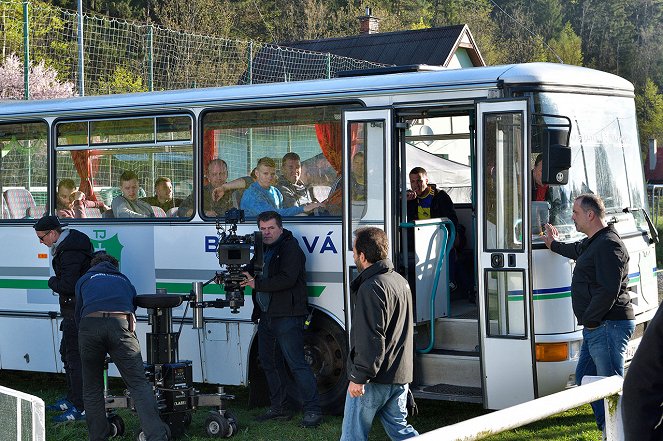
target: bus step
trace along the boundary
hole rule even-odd
[[[414,388],[411,390],[416,398],[450,401],[477,403],[482,403],[483,400],[481,388],[475,387],[460,386],[456,385],[442,383],[434,385]]]
[[[468,319],[440,318],[435,320],[435,335],[434,348],[439,350],[462,351],[474,351],[479,342],[478,333],[479,332],[477,320]],[[416,325],[416,337],[417,347],[426,347],[430,337],[429,331],[430,327],[430,322],[423,322]]]
[[[442,383],[465,387],[470,387],[481,388],[480,358],[478,353],[474,352],[443,351],[435,350],[427,354],[416,354],[415,359],[414,371],[416,384],[429,386]]]

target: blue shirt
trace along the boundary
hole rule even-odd
[[[257,182],[255,182],[244,191],[240,204],[240,208],[245,211],[245,215],[251,217],[256,217],[261,213],[267,211],[276,211],[282,216],[294,216],[304,212],[303,207],[299,206],[290,207],[282,209],[283,197],[280,191],[276,187],[271,186],[267,189],[262,188]]]

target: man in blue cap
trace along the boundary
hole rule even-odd
[[[93,248],[88,236],[77,230],[64,228],[67,224],[61,224],[57,216],[44,216],[33,225],[39,241],[51,249],[52,264],[55,275],[50,277],[48,281],[48,287],[58,294],[62,320],[60,326],[62,333],[60,352],[65,371],[67,383],[67,395],[48,406],[46,410],[63,411],[63,413],[54,417],[53,422],[63,422],[85,420],[85,415],[82,394],[82,385],[81,362],[78,346],[78,331],[74,320],[75,302],[75,285],[79,278],[89,269]]]

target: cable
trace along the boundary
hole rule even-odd
[[[522,23],[520,22],[512,16],[493,0],[489,0],[492,4],[498,8],[499,10],[525,30],[534,37],[540,39],[544,45],[557,59],[559,63],[564,64],[564,63],[560,56],[546,43],[542,37],[535,33]]]

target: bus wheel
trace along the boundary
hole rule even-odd
[[[329,414],[342,414],[347,386],[346,368],[347,350],[347,344],[345,334],[338,324],[323,313],[316,311],[309,328],[304,335],[304,351],[306,360],[310,365],[317,380],[319,400],[324,413]]]

